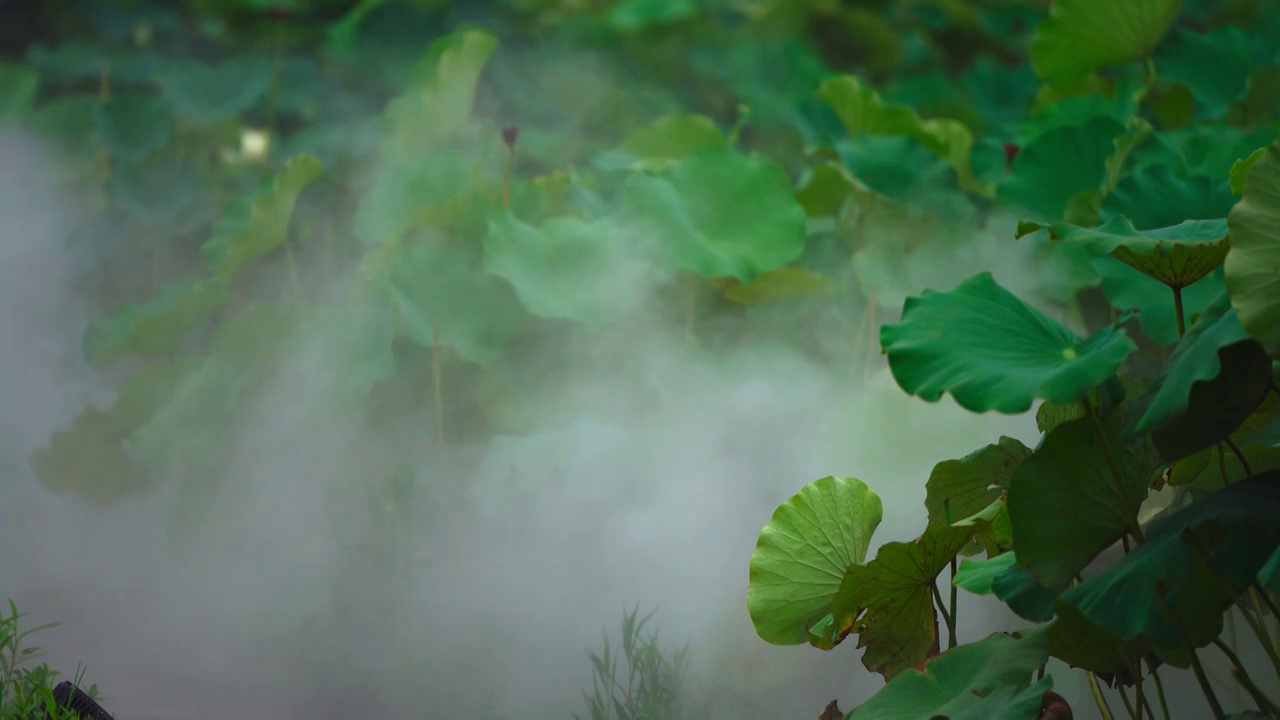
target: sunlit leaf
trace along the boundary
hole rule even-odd
[[[1131,0],[1121,3],[1104,0],[1058,0],[1050,6],[1049,17],[1037,27],[1030,49],[1031,62],[1038,76],[1052,84],[1065,84],[1105,67],[1134,61],[1150,55],[1175,19],[1181,7],[1181,0]]]
[[[1244,328],[1274,356],[1280,356],[1280,302],[1275,301],[1280,295],[1280,142],[1269,148],[1264,156],[1256,161],[1244,182],[1241,201],[1232,209],[1228,219],[1232,245],[1225,262],[1227,292]]]

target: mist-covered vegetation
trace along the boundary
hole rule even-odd
[[[852,720],[1277,717],[1280,690],[1280,3],[1266,0],[61,0],[18,7],[0,28],[0,379],[0,596],[16,598],[1,634],[0,718],[49,702],[50,670],[18,652],[17,607],[58,626],[36,635],[57,663],[80,664],[119,717],[723,718],[811,717],[834,697]]]

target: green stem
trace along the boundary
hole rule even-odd
[[[955,647],[955,625],[953,616],[948,611],[940,592],[937,587],[936,580],[931,585],[932,590],[937,609],[942,616],[948,630],[948,648]]]
[[[1197,652],[1184,631],[1183,636],[1184,643],[1190,650],[1190,660],[1194,674],[1211,709],[1216,720],[1225,720],[1226,715],[1217,697],[1210,684]]]
[[[1117,497],[1125,497],[1123,476],[1108,441],[1096,408],[1091,399],[1086,399],[1084,403],[1085,409],[1093,425],[1115,483],[1114,491]],[[1139,544],[1144,543],[1144,537],[1136,518],[1128,519],[1131,523],[1130,532]]]
[[[1142,717],[1145,708],[1146,714],[1154,720],[1154,712],[1152,712],[1148,701],[1146,697],[1143,682],[1141,661],[1140,657],[1136,665],[1135,683],[1136,703],[1139,717]]]
[[[1117,685],[1116,689],[1130,717],[1134,720],[1142,720],[1139,712],[1135,712],[1134,706],[1129,699],[1127,694],[1124,690],[1122,685]]]
[[[957,560],[954,556],[950,561],[950,566],[952,582],[950,584],[950,614],[951,622],[948,649],[956,647],[956,636],[955,629],[957,622],[957,599],[958,589],[954,582],[955,576],[957,572]]]
[[[1185,319],[1185,312],[1181,286],[1172,288],[1174,298],[1175,312],[1177,327],[1179,338],[1185,335],[1186,330]]]
[[[1242,450],[1236,442],[1232,438],[1228,437],[1223,441],[1232,451],[1236,456],[1244,469],[1246,476],[1252,476],[1254,473],[1251,465],[1248,461]]]
[[[1226,463],[1226,450],[1220,442],[1217,447],[1219,462],[1219,468],[1222,479],[1223,485],[1225,487],[1230,484],[1230,478]]]
[[[1231,673],[1239,685],[1245,689],[1253,699],[1259,710],[1264,713],[1269,713],[1275,717],[1280,717],[1280,708],[1261,691],[1248,674],[1238,656],[1233,650],[1219,639],[1214,639],[1214,644],[1226,655],[1232,664]]]
[[[1170,720],[1170,714],[1166,697],[1162,681],[1157,669],[1153,668],[1150,673],[1155,683],[1157,691],[1157,696],[1160,703],[1162,716],[1164,720]]]
[[[1262,617],[1255,619],[1251,613],[1238,598],[1236,602],[1241,610],[1241,615],[1254,633],[1277,673],[1277,677],[1280,678],[1280,657],[1265,628],[1260,624]]]
[[[1225,614],[1228,643],[1231,648],[1239,648],[1239,641],[1235,617],[1235,613],[1232,612],[1232,608],[1228,608],[1228,610]],[[1237,684],[1235,688],[1235,700],[1238,705],[1242,700],[1240,693],[1240,686]]]
[[[1114,716],[1103,694],[1095,673],[1090,671],[1087,675],[1091,690],[1093,696],[1101,715],[1102,720],[1114,720]]]

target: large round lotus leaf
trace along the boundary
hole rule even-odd
[[[186,280],[175,282],[161,288],[144,304],[124,304],[107,318],[91,323],[84,335],[83,347],[85,358],[94,365],[101,366],[130,355],[159,355],[175,351],[191,331],[227,302],[226,285],[219,281]]]
[[[931,523],[951,524],[970,517],[982,511],[1000,498],[1007,489],[1015,468],[1032,453],[1015,438],[1001,437],[997,443],[989,445],[961,459],[945,461],[935,465],[926,484],[926,505]]]
[[[445,203],[456,199],[470,187],[476,164],[474,157],[460,150],[449,150],[435,153],[427,162],[383,165],[378,171],[372,187],[360,197],[354,218],[354,231],[365,244],[372,245],[398,241],[407,231],[428,218],[433,210]]]
[[[1150,55],[1181,10],[1181,0],[1130,0],[1126,3],[1109,0],[1058,0],[1050,6],[1049,17],[1037,27],[1030,49],[1031,63],[1038,76],[1053,85],[1063,85],[1079,79],[1101,68],[1130,62]]]
[[[703,115],[689,114],[662,117],[652,123],[633,132],[614,150],[605,153],[597,158],[597,165],[607,168],[649,169],[662,170],[702,146],[725,146],[727,141],[714,121]]]
[[[748,282],[758,274],[779,268],[799,257],[803,251],[808,217],[793,193],[791,182],[782,168],[766,160],[743,155],[723,147],[708,146],[697,149],[673,167],[667,177],[637,175],[631,178],[624,190],[624,211],[640,228],[658,234],[670,266],[710,277],[734,277]]]
[[[1117,637],[1129,639],[1144,635],[1166,649],[1179,647],[1183,631],[1192,636],[1194,645],[1212,640],[1221,624],[1221,614],[1232,595],[1220,587],[1224,582],[1239,592],[1256,581],[1258,574],[1280,546],[1280,485],[1280,471],[1271,471],[1228,486],[1150,524],[1145,541],[1108,570],[1064,592],[1061,600],[1080,609],[1090,620]]]
[[[224,280],[229,280],[243,266],[281,246],[286,240],[296,201],[303,189],[320,176],[324,166],[314,155],[301,155],[290,158],[278,174],[264,181],[254,194],[239,197],[231,203],[214,228],[212,237],[201,246],[201,251],[211,271]]]
[[[862,482],[854,478],[830,476],[810,483],[776,509],[768,524],[762,530],[751,558],[747,602],[748,610],[759,636],[770,643],[782,645],[807,643],[809,627],[831,612],[832,603],[848,569],[864,562],[872,534],[881,521],[883,509],[880,498]]]
[[[1172,462],[1213,446],[1230,435],[1257,408],[1272,386],[1271,359],[1256,341],[1250,339],[1225,346],[1218,351],[1221,370],[1215,377],[1191,384],[1185,411],[1152,433],[1152,440],[1164,458]]]
[[[1280,142],[1269,147],[1265,156],[1256,161],[1244,182],[1242,199],[1232,210],[1228,219],[1232,245],[1225,262],[1226,286],[1241,323],[1273,356],[1280,356],[1280,284]]]
[[[1144,403],[1145,409],[1134,428],[1140,432],[1149,432],[1162,429],[1187,412],[1194,385],[1212,380],[1229,371],[1234,376],[1245,375],[1243,367],[1225,368],[1222,362],[1223,351],[1230,346],[1245,342],[1253,343],[1239,321],[1225,292],[1209,305],[1176,346],[1151,394]],[[1196,426],[1210,425],[1204,429],[1214,436],[1206,445],[1214,444],[1234,431],[1257,407],[1270,388],[1270,362],[1263,353],[1262,371],[1260,381],[1252,384],[1257,386],[1253,403],[1246,398],[1234,397],[1240,393],[1221,393],[1214,396],[1229,402],[1230,410],[1224,424],[1209,422],[1209,416],[1217,416],[1228,408],[1222,408],[1216,413],[1202,407],[1193,413]]]
[[[1156,465],[1141,438],[1126,439],[1122,431],[1123,417],[1118,410],[1102,423],[1102,438],[1089,418],[1065,422],[1049,433],[1036,451],[1015,470],[1007,498],[1019,563],[1050,589],[1062,589],[1101,552],[1138,527],[1138,511],[1148,491]]]
[[[998,285],[990,273],[980,273],[949,292],[928,291],[905,302],[901,322],[882,327],[880,337],[894,377],[903,389],[932,403],[949,391],[961,406],[974,412],[1020,413],[1029,409],[1037,398],[1063,404],[1080,399],[1115,372],[1136,347],[1123,331],[1110,326],[1084,340]]]
[[[998,195],[1004,201],[1019,207],[1045,221],[1056,221],[1062,218],[1072,200],[1082,193],[1099,189],[1106,176],[1106,162],[1115,149],[1114,140],[1125,134],[1125,126],[1112,117],[1096,117],[1082,125],[1059,128],[1044,133],[1020,149],[1011,166],[1009,176],[998,186]]]
[[[1171,227],[1139,231],[1126,217],[1120,216],[1096,228],[1088,229],[1065,223],[1054,224],[1052,230],[1062,241],[1082,244],[1096,255],[1108,254],[1172,288],[1185,288],[1206,276],[1221,264],[1228,251],[1226,220],[1187,220]]]
[[[1136,310],[1142,332],[1152,341],[1164,345],[1172,345],[1179,339],[1174,300],[1171,290],[1161,282],[1111,256],[1094,256],[1091,263],[1101,279],[1101,286],[1108,301],[1120,311]],[[1182,291],[1185,318],[1189,318],[1200,312],[1224,290],[1223,271],[1220,267],[1201,280]]]
[[[638,309],[668,275],[655,264],[654,252],[645,252],[643,239],[612,220],[585,221],[574,217],[553,218],[538,228],[520,221],[508,211],[490,221],[490,231],[484,242],[484,270],[509,281],[526,309],[532,314],[540,317],[572,320],[596,326],[618,321]]]
[[[237,117],[266,96],[271,85],[272,65],[266,58],[250,57],[239,57],[214,65],[191,61],[169,63],[156,73],[156,79],[179,117],[201,125],[212,125]]]
[[[997,632],[978,642],[958,646],[925,663],[923,671],[910,668],[899,674],[869,699],[847,715],[848,720],[879,720],[929,718],[980,717],[1010,720],[1034,717],[1047,685],[1035,687],[1034,704],[1026,704],[1019,694],[1009,695],[1009,688],[1016,692],[1027,688],[1033,675],[1048,659],[1048,640],[1043,632],[1033,632],[1020,639]],[[976,706],[983,706],[992,696],[1005,698],[1012,703],[1016,699],[1017,711],[1011,714],[986,706],[982,715],[962,715]]]
[[[434,42],[413,68],[409,86],[401,95],[389,102],[384,113],[384,130],[380,153],[385,162],[429,162],[430,154],[470,123],[477,85],[481,74],[497,46],[497,39],[483,30],[463,29]]]
[[[1163,79],[1184,84],[1191,90],[1196,102],[1210,117],[1221,118],[1232,105],[1244,98],[1247,93],[1250,75],[1263,59],[1259,39],[1235,25],[1220,25],[1202,33],[1184,31],[1177,33],[1171,42],[1165,44],[1156,58],[1156,72]]]
[[[1107,196],[1102,205],[1103,217],[1126,216],[1136,228],[1145,230],[1173,226],[1185,220],[1208,220],[1226,217],[1235,201],[1228,184],[1220,178],[1201,176],[1176,177],[1167,164],[1159,163],[1136,169],[1126,174]]]
[[[418,344],[430,348],[439,344],[450,348],[469,361],[486,366],[497,360],[523,316],[519,302],[508,285],[500,279],[482,272],[480,260],[456,245],[429,243],[413,243],[399,249],[387,277],[379,278],[398,308],[406,334]]]
[[[848,628],[859,635],[858,648],[867,647],[862,659],[864,667],[889,679],[935,655],[939,644],[937,619],[931,592],[937,577],[975,535],[975,528],[931,524],[917,541],[888,543],[879,549],[874,560],[864,565],[852,565],[847,570],[831,608],[835,626],[842,630]]]
[[[138,161],[167,144],[173,132],[173,115],[164,99],[158,96],[140,95],[118,95],[108,100],[97,104],[94,109],[94,118],[98,133],[115,157],[129,161]]]
[[[1074,606],[1059,602],[1052,607],[1057,618],[1047,632],[1051,656],[1073,667],[1098,673],[1102,679],[1113,678],[1123,685],[1133,685],[1133,670],[1139,657],[1147,657],[1150,651],[1150,643],[1142,638],[1123,641],[1111,635],[1088,619]]]

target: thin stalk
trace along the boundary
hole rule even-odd
[[[956,634],[955,630],[957,621],[957,599],[958,589],[954,582],[955,576],[957,572],[957,559],[953,557],[950,563],[951,578],[950,589],[950,609],[949,616],[951,621],[948,648],[956,648]]]
[[[1124,690],[1122,685],[1117,685],[1116,689],[1130,717],[1134,720],[1142,720],[1140,713],[1140,706],[1137,712],[1129,699],[1127,694]]]
[[[1241,615],[1254,633],[1271,662],[1280,679],[1280,657],[1266,630],[1260,623],[1260,619],[1255,619],[1250,611],[1237,599],[1237,604],[1241,610]]]
[[[439,335],[437,326],[433,323],[432,328],[432,376],[434,395],[434,407],[436,423],[436,431],[437,441],[443,446],[444,440],[444,417],[441,376]]]
[[[1170,714],[1166,697],[1162,681],[1157,669],[1153,668],[1150,674],[1154,681],[1157,691],[1157,696],[1160,703],[1163,720],[1170,720]]]
[[[1228,658],[1232,662],[1231,674],[1237,681],[1238,685],[1244,688],[1250,695],[1261,712],[1271,714],[1276,717],[1280,717],[1280,708],[1261,691],[1248,674],[1237,654],[1228,646],[1219,639],[1214,639],[1214,643]]]
[[[1225,720],[1226,715],[1207,677],[1203,666],[1194,647],[1184,632],[1183,637],[1185,644],[1190,650],[1190,660],[1194,674],[1211,709],[1216,720]]]
[[[1146,697],[1143,683],[1141,662],[1140,658],[1136,664],[1135,683],[1135,704],[1136,702],[1139,717],[1142,717],[1145,707],[1146,715],[1154,720],[1154,714]]]
[[[1235,613],[1229,608],[1225,615],[1229,647],[1235,648],[1239,648],[1239,641],[1235,617]],[[1236,704],[1240,704],[1243,699],[1241,695],[1241,687],[1237,684],[1234,689],[1234,699]]]
[[[1099,710],[1102,720],[1114,720],[1114,716],[1103,694],[1095,673],[1090,670],[1087,675],[1092,694]]]
[[[1261,602],[1265,604],[1269,610],[1272,618],[1276,625],[1277,638],[1276,639],[1276,646],[1280,648],[1280,608],[1266,590],[1259,585],[1255,584],[1253,588]],[[1266,620],[1261,620],[1264,624]]]
[[[1115,483],[1115,491],[1119,497],[1125,497],[1123,476],[1107,438],[1096,408],[1091,400],[1086,400],[1084,404],[1086,411],[1093,425]],[[1144,541],[1144,537],[1141,529],[1135,519],[1129,531],[1140,545]]]
[[[1226,463],[1226,450],[1221,442],[1217,446],[1219,462],[1219,468],[1222,479],[1223,485],[1225,487],[1230,484],[1229,474]]]
[[[1178,334],[1180,338],[1186,333],[1185,316],[1185,312],[1181,286],[1172,288],[1174,298],[1175,312]]]
[[[948,630],[948,648],[955,647],[955,626],[954,619],[948,611],[935,581],[931,586],[936,606],[942,616]]]
[[[1239,446],[1232,438],[1228,437],[1223,441],[1232,451],[1236,456],[1244,469],[1246,476],[1252,476],[1254,473],[1251,465]]]

